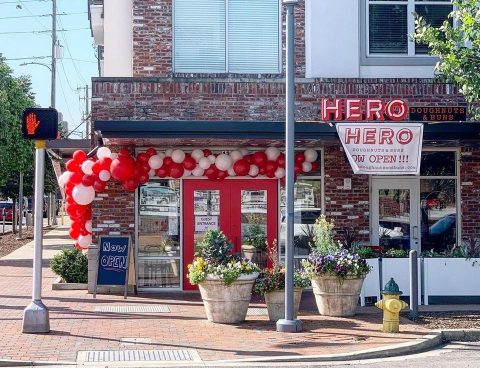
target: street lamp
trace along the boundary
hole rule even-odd
[[[21,66],[32,65],[30,64],[36,65],[40,65],[45,67],[49,69],[51,73],[52,69],[51,66],[48,65],[44,63],[36,62],[26,62],[24,63],[18,64]]]

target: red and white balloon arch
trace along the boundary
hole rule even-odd
[[[123,188],[127,191],[135,191],[140,184],[144,184],[154,177],[178,179],[184,177],[206,177],[211,180],[222,180],[228,177],[260,177],[277,178],[283,182],[285,178],[285,155],[277,147],[270,147],[264,150],[250,153],[245,149],[240,149],[227,153],[213,154],[210,149],[194,149],[190,154],[180,149],[168,149],[164,152],[158,152],[155,148],[150,148],[134,157],[129,149],[121,149],[118,153],[112,153],[108,147],[102,147],[97,150],[96,158],[88,158],[86,153],[79,150],[74,152],[73,158],[66,163],[66,170],[59,178],[59,185],[65,190],[66,200],[65,210],[72,220],[69,236],[76,241],[75,246],[80,249],[85,249],[92,243],[92,211],[91,206],[96,194],[104,191],[107,184],[112,178],[122,183]],[[295,153],[295,177],[300,174],[318,170],[318,152],[312,149]]]

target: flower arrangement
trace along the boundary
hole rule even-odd
[[[277,241],[275,240],[270,248],[267,244],[268,254],[268,258],[272,264],[272,268],[267,268],[261,271],[258,278],[256,279],[253,291],[257,294],[263,295],[273,291],[285,289],[285,267],[278,264],[278,258]],[[304,288],[309,286],[309,280],[303,272],[298,270],[294,272],[294,287],[299,287]]]
[[[356,253],[349,251],[343,247],[342,243],[334,240],[333,230],[335,225],[333,220],[329,221],[322,214],[316,221],[314,227],[315,234],[314,241],[314,249],[307,259],[302,261],[302,265],[306,274],[310,279],[319,276],[326,275],[335,276],[341,280],[348,278],[363,278],[370,271],[370,267],[363,258]]]
[[[232,246],[223,232],[216,230],[208,230],[201,243],[198,244],[199,250],[192,264],[188,264],[188,277],[191,284],[197,285],[209,277],[221,279],[226,286],[230,285],[242,275],[247,275],[259,272],[258,266],[246,259],[235,255],[228,255],[232,248]]]

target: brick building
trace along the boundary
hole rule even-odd
[[[448,1],[431,4],[414,0],[403,0],[391,5],[369,0],[299,0],[296,10],[296,147],[300,151],[310,148],[319,152],[315,170],[298,176],[296,187],[295,257],[297,261],[308,254],[308,227],[321,212],[335,220],[339,237],[346,229],[354,229],[361,243],[404,249],[445,250],[467,237],[477,235],[480,196],[478,175],[480,171],[479,129],[472,123],[424,124],[422,163],[420,175],[390,176],[354,174],[334,129],[321,120],[321,99],[378,99],[382,101],[401,100],[408,106],[441,107],[467,106],[456,87],[433,80],[436,59],[427,55],[424,45],[416,45],[407,37],[413,30],[412,9],[438,24],[452,8]],[[279,0],[247,1],[229,0],[90,0],[89,12],[94,40],[99,46],[99,77],[92,79],[92,117],[95,129],[113,152],[125,147],[140,153],[151,147],[162,153],[169,149],[210,149],[216,154],[246,148],[251,153],[270,147],[284,147],[283,127],[285,116],[285,24],[284,9]],[[104,193],[99,194],[93,206],[93,236],[131,234],[135,244],[136,280],[140,290],[189,289],[183,274],[193,255],[194,242],[203,235],[202,215],[224,231],[239,251],[254,225],[259,225],[269,242],[279,238],[282,254],[284,219],[283,190],[279,180],[260,175],[255,178],[246,177],[212,181],[202,176],[177,179],[153,177],[135,192],[125,191],[119,183],[111,182]]]

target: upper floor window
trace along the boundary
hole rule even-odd
[[[174,0],[174,71],[182,73],[280,73],[280,17],[279,0]]]
[[[424,18],[431,25],[438,27],[446,20],[448,15],[452,10],[452,5],[450,0],[367,0],[367,51],[367,56],[411,56],[428,54],[428,45],[417,44],[408,36],[415,32],[414,19],[415,13]]]

